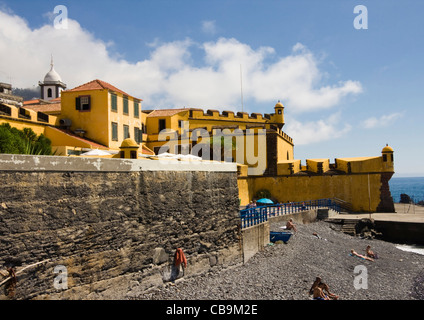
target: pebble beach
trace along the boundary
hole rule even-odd
[[[313,223],[297,225],[297,231],[287,243],[270,244],[244,264],[226,267],[215,267],[204,274],[186,277],[145,292],[139,292],[135,289],[128,292],[125,298],[133,300],[312,300],[309,290],[317,276],[321,277],[323,282],[328,284],[332,293],[337,294],[340,300],[424,300],[424,255],[400,250],[392,243],[374,239],[363,239],[343,233],[336,228],[332,223],[322,221]],[[352,248],[360,254],[365,254],[366,245],[371,245],[372,250],[378,254],[378,259],[369,261],[349,255]],[[280,231],[283,223],[271,225],[271,231]]]

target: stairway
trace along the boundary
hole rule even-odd
[[[341,231],[347,234],[354,236],[356,235],[356,226],[357,222],[356,220],[346,219],[345,219],[342,226]]]
[[[346,201],[336,198],[332,198],[332,200],[340,206],[340,211],[342,212],[346,212],[348,213],[353,211],[352,204]]]

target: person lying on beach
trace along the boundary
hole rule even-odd
[[[309,292],[309,293],[313,295],[313,299],[316,300],[330,300],[332,299],[337,300],[338,296],[330,292],[329,286],[325,283],[322,282],[320,277],[316,277],[316,279],[313,284]]]
[[[354,256],[358,257],[362,259],[370,261],[374,261],[375,260],[371,258],[357,253],[358,252],[354,251],[354,249],[351,249],[351,255]]]
[[[371,246],[369,244],[366,248],[366,256],[370,258],[377,259],[378,257],[376,253],[375,253],[371,250]]]
[[[286,229],[289,230],[294,230],[294,232],[298,232],[297,231],[296,225],[293,223],[293,219],[291,217],[288,222],[287,220]]]
[[[323,238],[315,232],[313,234],[316,238],[325,240],[326,241],[328,240],[324,238]]]

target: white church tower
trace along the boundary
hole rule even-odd
[[[46,75],[43,82],[39,82],[39,86],[41,87],[41,99],[44,100],[51,100],[55,99],[59,97],[62,90],[66,89],[66,84],[63,83],[58,73],[54,70],[53,57],[51,59],[51,69]]]

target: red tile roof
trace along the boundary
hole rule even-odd
[[[59,103],[61,102],[61,98],[60,97],[53,99],[49,100],[37,99],[23,101],[23,105],[35,105],[46,104]]]
[[[23,101],[23,105],[27,105],[38,104],[42,101],[39,99],[34,99],[36,100],[31,100]]]
[[[158,109],[153,111],[146,116],[149,117],[161,117],[172,116],[181,112],[185,111],[189,111],[191,109],[185,108],[181,108],[183,109]]]
[[[104,81],[96,79],[84,84],[74,88],[66,91],[72,91],[70,92],[77,91],[96,90],[100,90],[107,89],[114,92],[120,93],[124,95],[130,96],[130,95],[110,84]],[[142,99],[135,98],[137,99],[142,101]]]
[[[23,102],[23,108],[29,109],[38,112],[48,113],[53,114],[53,113],[57,114],[61,112],[61,97],[50,100],[44,100],[40,99],[28,100]]]
[[[23,108],[32,110],[38,112],[38,111],[44,113],[57,113],[57,114],[61,113],[61,103],[54,103],[52,104],[36,104],[28,105],[24,104]]]
[[[142,147],[142,154],[151,155],[155,155],[155,153],[150,149],[143,144]]]

